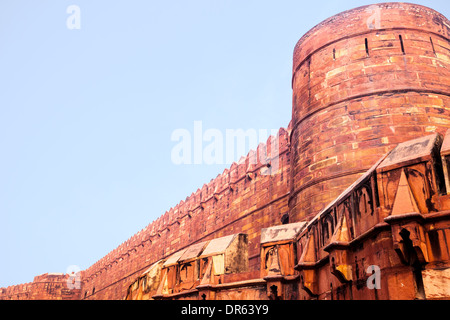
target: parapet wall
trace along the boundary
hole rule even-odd
[[[81,299],[121,299],[125,297],[128,287],[138,275],[155,262],[194,243],[240,232],[248,233],[249,247],[249,270],[259,272],[259,245],[261,228],[281,224],[281,218],[288,213],[288,189],[290,156],[288,150],[288,130],[281,128],[277,134],[279,151],[278,166],[268,166],[261,155],[270,154],[272,138],[268,139],[266,144],[260,144],[256,151],[252,150],[246,157],[242,157],[238,163],[234,163],[215,178],[137,233],[83,272],[83,284],[81,292]]]

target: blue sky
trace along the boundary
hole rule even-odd
[[[291,73],[293,48],[300,37],[316,24],[336,13],[373,2],[369,1],[169,1],[1,0],[0,8],[0,287],[32,281],[34,276],[48,272],[64,272],[73,264],[85,269],[223,171],[228,165],[176,165],[171,160],[171,151],[175,144],[171,139],[172,131],[181,128],[193,131],[194,121],[202,121],[203,129],[276,129],[287,126],[291,118]],[[67,29],[67,7],[74,4],[80,8],[81,30]],[[448,1],[412,1],[432,8],[450,17]]]

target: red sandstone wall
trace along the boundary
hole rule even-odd
[[[260,263],[259,256],[260,228],[281,224],[281,217],[288,212],[288,185],[290,156],[288,150],[288,132],[284,129],[279,129],[279,172],[272,175],[262,175],[261,172],[269,169],[259,162],[255,165],[250,165],[257,155],[266,150],[264,143],[259,145],[257,151],[253,151],[222,173],[153,222],[83,272],[83,284],[81,298],[94,299],[121,299],[125,297],[127,288],[135,278],[153,263],[193,243],[241,232],[247,233],[249,241],[249,263],[250,271],[259,270]],[[271,145],[269,137],[267,144]]]
[[[326,20],[307,33],[298,43],[294,52],[293,79],[293,110],[291,143],[293,160],[291,197],[289,206],[292,221],[309,220],[381,157],[398,143],[437,131],[443,134],[450,125],[450,67],[449,20],[435,11],[421,6],[401,3],[388,3],[358,8],[339,14]],[[368,26],[367,22],[378,9],[380,14],[379,26]]]

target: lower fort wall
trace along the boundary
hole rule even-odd
[[[70,274],[54,273],[45,273],[34,278],[33,282],[11,286],[4,288],[0,288],[0,300],[78,300],[80,296],[80,289],[73,289],[69,288],[68,281],[75,280],[74,278],[70,278]]]

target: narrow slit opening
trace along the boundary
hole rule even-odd
[[[401,46],[402,53],[405,54],[404,43],[403,44],[403,39],[401,35],[399,35],[399,38]]]
[[[333,60],[336,60],[336,50],[337,49],[333,48]]]
[[[430,38],[430,42],[432,47],[433,53],[436,57],[437,56],[436,53],[433,41],[431,37]]]
[[[369,51],[368,44],[368,40],[369,39],[365,38],[365,49],[367,57],[369,57]]]

